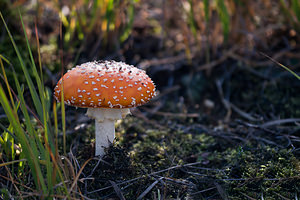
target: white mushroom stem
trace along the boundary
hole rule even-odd
[[[101,157],[105,155],[105,153],[104,149],[108,147],[112,144],[115,137],[115,122],[116,120],[124,118],[124,117],[131,112],[128,108],[121,109],[103,108],[88,108],[87,112],[86,114],[90,117],[94,119],[95,119],[95,139],[96,137],[95,146],[95,156],[101,156]]]
[[[105,148],[109,147],[110,144],[112,144],[115,137],[115,120],[107,119],[105,119],[105,120],[101,122],[97,120],[95,120],[95,142],[96,140],[95,147],[95,156],[96,156],[100,155],[101,157],[105,154],[104,149]]]

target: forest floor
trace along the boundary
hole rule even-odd
[[[290,35],[286,28],[277,28],[265,43],[270,44],[266,50],[258,45],[250,50],[241,46],[229,45],[233,43],[209,49],[210,59],[207,63],[201,50],[192,47],[186,52],[183,39],[176,43],[177,32],[168,38],[161,35],[153,35],[153,28],[147,23],[135,24],[132,37],[120,46],[121,55],[113,53],[102,57],[106,59],[123,60],[145,70],[156,84],[158,95],[147,105],[132,109],[132,114],[116,123],[116,139],[103,158],[94,158],[94,122],[85,116],[86,109],[66,107],[67,142],[69,151],[68,156],[73,163],[73,171],[77,172],[82,169],[78,184],[82,194],[88,198],[103,199],[300,199],[300,81],[262,53],[266,53],[277,61],[282,62],[296,72],[299,72],[300,50],[300,36]],[[60,73],[47,71],[48,80],[45,85],[52,88]],[[290,49],[289,44],[293,42],[297,44]],[[78,63],[86,59],[80,57]],[[163,45],[173,43],[171,46]]]
[[[138,65],[145,69],[155,82],[159,93],[148,105],[132,110],[132,115],[117,123],[116,140],[103,159],[90,161],[84,169],[81,178],[86,180],[80,185],[82,192],[90,197],[98,198],[159,199],[296,199],[300,188],[300,163],[299,159],[300,151],[300,95],[299,91],[300,81],[269,59],[259,60],[245,58],[241,60],[235,50],[220,49],[223,53],[221,57],[211,62],[217,64],[211,67],[211,72],[200,70],[210,65],[200,64],[198,59],[189,60],[180,54],[156,59],[165,52],[152,52],[147,55],[149,59]],[[94,130],[93,125],[84,125],[87,119],[83,119],[81,114],[76,114],[78,110],[70,109],[67,116],[77,116],[68,120],[69,127],[77,120],[84,122],[75,123],[71,138],[77,137],[73,142],[72,149],[79,164],[78,169],[89,158],[93,156],[93,144],[89,143],[94,137]],[[160,41],[155,37],[151,43],[151,38],[139,38],[140,49],[149,49],[143,46]],[[227,51],[231,54],[223,58]],[[258,52],[256,57],[263,58]],[[145,52],[134,52],[139,55]]]

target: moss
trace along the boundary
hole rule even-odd
[[[250,139],[245,146],[241,146],[234,142],[229,142],[225,139],[226,133],[223,133],[222,137],[214,136],[202,131],[186,131],[170,127],[161,129],[157,129],[141,120],[134,117],[128,117],[124,120],[117,123],[116,141],[112,147],[108,149],[108,154],[104,158],[104,162],[99,164],[96,171],[93,175],[95,179],[88,187],[88,191],[110,186],[109,179],[119,183],[134,180],[128,184],[119,185],[126,199],[135,199],[158,179],[163,177],[162,182],[158,182],[145,197],[145,199],[155,199],[159,193],[166,199],[176,198],[185,199],[183,198],[198,199],[213,198],[218,199],[222,197],[216,185],[224,191],[223,195],[227,195],[229,199],[247,199],[247,196],[252,198],[279,199],[278,194],[291,199],[299,189],[299,179],[300,175],[299,166],[300,161],[296,158],[291,149],[258,144]],[[115,191],[111,188],[91,195],[95,197],[104,196],[114,197]],[[88,175],[98,162],[92,161],[83,172]],[[191,167],[179,167],[190,163],[199,163]],[[88,143],[83,151],[91,151],[91,146]],[[88,131],[93,135],[93,126]],[[79,151],[79,157],[83,154]],[[81,159],[87,160],[87,157]]]
[[[228,180],[226,182],[230,188],[232,198],[236,196],[240,197],[246,194],[253,197],[254,193],[257,198],[260,194],[271,199],[278,199],[277,193],[290,198],[295,192],[299,190],[299,184],[296,183],[300,180],[300,173],[296,168],[295,163],[297,160],[290,150],[286,149],[278,149],[267,146],[257,147],[259,148],[249,147],[247,149],[239,150],[235,149],[226,151],[226,159],[229,164],[227,174]]]

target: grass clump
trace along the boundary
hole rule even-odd
[[[24,63],[24,58],[11,33],[7,26],[1,11],[0,16],[9,37],[18,59],[18,65],[22,69],[29,91],[29,98],[24,99],[24,88],[20,83],[13,69],[13,75],[16,92],[10,87],[5,70],[5,66],[10,66],[14,69],[12,64],[6,60],[5,65],[2,60],[3,56],[1,56],[0,61],[2,72],[2,78],[6,87],[6,91],[1,83],[0,88],[0,101],[8,120],[8,129],[4,127],[7,125],[1,124],[1,126],[4,131],[0,138],[1,146],[4,146],[4,152],[6,156],[2,156],[1,165],[4,177],[8,184],[2,183],[2,191],[5,195],[10,197],[17,196],[21,198],[28,197],[47,199],[64,196],[70,198],[70,192],[67,188],[68,184],[70,191],[75,186],[65,182],[69,177],[69,172],[63,168],[64,162],[58,153],[57,143],[53,141],[58,132],[58,127],[53,125],[50,119],[51,113],[50,109],[51,101],[49,90],[44,87],[43,79],[39,74],[42,74],[40,56],[39,59],[39,65],[40,73],[38,71],[25,30],[23,20],[19,12],[20,19],[24,33],[30,64]],[[33,104],[34,108],[30,109],[25,101],[29,99]],[[13,186],[16,190],[10,191],[9,185]],[[54,104],[54,112],[56,112],[56,104]],[[31,72],[34,78],[32,79],[29,72]],[[57,125],[57,117],[54,120]],[[18,181],[14,181],[17,176]],[[28,176],[28,180],[23,178]],[[76,197],[76,194],[71,195]],[[39,44],[38,37],[37,44]]]

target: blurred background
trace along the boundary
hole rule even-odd
[[[179,1],[173,0],[155,1],[130,0],[118,1],[108,0],[86,1],[79,1],[1,1],[1,9],[6,20],[14,34],[22,34],[18,12],[19,8],[24,18],[25,28],[32,45],[36,48],[36,25],[40,44],[40,54],[46,74],[46,83],[51,89],[60,76],[61,66],[67,69],[88,61],[103,59],[112,59],[132,64],[147,71],[154,81],[160,91],[168,89],[175,89],[170,96],[174,104],[168,109],[186,113],[186,109],[198,110],[202,106],[202,112],[214,112],[220,119],[224,118],[223,107],[216,85],[216,80],[225,88],[231,87],[230,91],[224,91],[224,98],[228,101],[233,101],[240,108],[259,114],[257,109],[258,97],[266,87],[270,90],[277,90],[268,87],[269,79],[285,78],[291,74],[279,68],[267,55],[284,65],[288,66],[295,71],[299,66],[299,47],[300,3],[296,0],[282,0],[278,1],[266,0],[254,2],[239,0],[202,0],[193,0]],[[289,112],[289,117],[299,117],[299,99],[288,103],[291,109],[286,110],[283,102],[278,102],[284,95],[279,91],[276,98],[267,94],[263,107],[266,111],[271,112],[270,102],[283,113],[273,113],[282,117],[287,117],[285,111]],[[8,58],[14,57],[14,49],[8,48],[9,38],[5,33],[5,29],[1,28],[1,53]],[[21,35],[16,38],[18,45],[25,45]],[[284,84],[291,90],[295,89],[297,83]],[[247,84],[242,84],[245,79],[249,79]],[[15,66],[17,72],[22,72]],[[254,91],[255,95],[249,93]]]
[[[287,67],[297,74],[300,70],[300,0],[262,0],[258,1],[234,0],[97,0],[90,1],[84,0],[73,1],[39,0],[27,1],[23,0],[0,0],[0,10],[27,66],[30,61],[19,15],[19,10],[23,18],[25,30],[37,64],[41,58],[42,75],[45,87],[50,95],[61,74],[79,64],[94,60],[112,60],[123,61],[145,70],[157,86],[158,94],[148,105],[132,110],[133,116],[118,123],[117,131],[118,139],[112,150],[114,156],[106,158],[109,161],[121,159],[124,164],[122,169],[114,165],[111,170],[113,175],[93,174],[103,180],[119,179],[119,175],[129,170],[133,171],[120,179],[126,180],[175,165],[198,162],[203,167],[222,170],[216,171],[190,168],[162,176],[163,183],[159,181],[148,190],[143,185],[148,185],[162,177],[149,176],[134,183],[134,189],[122,189],[123,194],[130,199],[146,197],[150,199],[190,198],[201,199],[256,199],[266,195],[274,199],[295,199],[299,193],[299,171],[300,141],[299,137],[300,99],[300,81],[283,67]],[[93,137],[93,124],[84,115],[85,110],[66,107],[66,127],[68,146],[82,160],[88,159],[93,153],[86,155],[82,153],[91,147],[89,143]],[[0,21],[0,58],[9,60],[11,65],[4,63],[8,81],[13,82],[13,67],[20,82],[25,83],[25,78],[14,49],[3,23]],[[96,192],[100,185],[104,187],[111,184],[104,181],[94,181],[92,185],[78,186],[86,189],[85,195],[95,197],[121,197],[114,187],[107,191]],[[24,95],[29,107],[33,106],[28,90],[25,85]],[[8,125],[4,109],[0,108],[1,124]],[[95,162],[86,168],[93,172]],[[108,170],[104,164],[100,170]],[[124,151],[128,160],[122,158]],[[273,194],[267,189],[274,188]],[[137,196],[131,191],[139,191]],[[17,87],[12,82],[11,88]],[[2,78],[1,85],[6,84]]]

